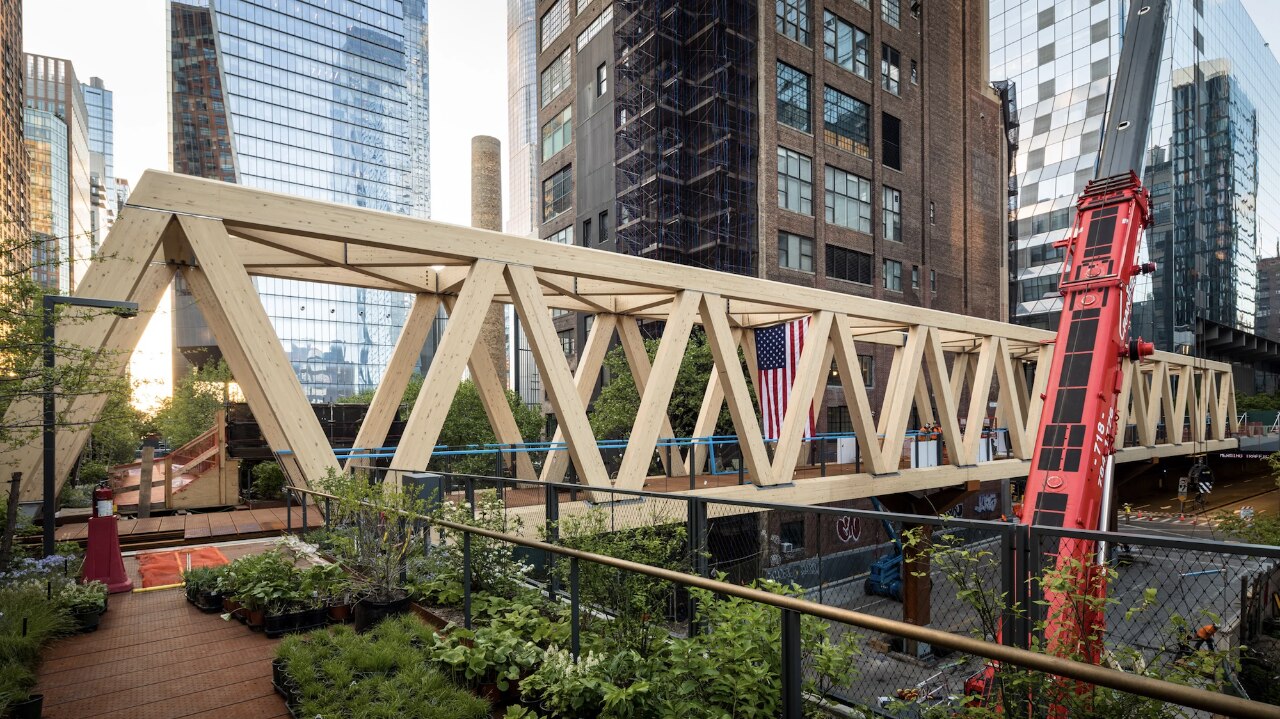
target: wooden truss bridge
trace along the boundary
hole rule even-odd
[[[726,401],[741,445],[749,485],[691,490],[721,497],[767,497],[770,501],[812,504],[1025,476],[1034,445],[1054,336],[1051,332],[882,301],[288,196],[151,170],[142,178],[78,290],[80,296],[134,301],[153,311],[176,274],[185,278],[268,441],[296,486],[307,486],[340,467],[249,278],[258,275],[402,291],[415,295],[411,312],[355,446],[381,447],[439,306],[450,318],[390,466],[395,470],[425,469],[464,369],[475,379],[499,443],[521,443],[492,356],[477,343],[483,321],[494,303],[513,305],[522,322],[566,451],[553,453],[540,472],[543,479],[560,480],[572,461],[581,482],[600,487],[642,487],[660,438],[673,436],[667,410],[679,364],[695,325],[705,332],[715,363],[693,435],[709,436]],[[1117,452],[1121,462],[1234,448],[1237,422],[1230,365],[1160,351],[1143,362],[1124,364],[1120,427],[1132,426],[1136,441]],[[748,388],[755,376],[754,328],[808,316],[810,323],[787,414],[772,453],[766,446]],[[820,401],[832,361],[837,364],[864,471],[794,481],[810,404]],[[585,407],[615,333],[626,353],[642,398],[616,478],[609,477],[588,421]],[[104,350],[100,359],[122,372],[147,323],[104,315],[85,321],[66,320],[56,330],[61,341]],[[105,402],[104,395],[65,398],[66,424],[58,440],[57,475],[63,481]],[[939,425],[949,465],[901,470],[898,461],[913,408],[924,421]],[[871,406],[856,357],[873,344],[890,348],[894,358],[883,404]],[[572,371],[552,324],[552,309],[591,313],[595,320]],[[40,496],[39,444],[2,448],[0,466],[23,473],[23,499]],[[988,401],[995,401],[998,425],[1008,428],[1011,457],[978,462]],[[664,320],[659,347],[652,363],[644,350],[638,322]],[[10,406],[11,416],[38,423],[39,401]],[[699,447],[666,469],[677,475],[704,461]],[[535,478],[528,454],[519,455],[516,470],[521,478]]]

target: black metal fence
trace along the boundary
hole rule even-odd
[[[1220,625],[1219,648],[1238,647],[1237,630],[1251,579],[1280,565],[1280,547],[1128,534],[1061,530],[955,516],[911,515],[847,507],[803,506],[467,475],[382,472],[370,479],[419,485],[427,496],[474,505],[488,491],[500,498],[511,521],[502,529],[526,539],[563,547],[562,529],[590,514],[601,530],[619,532],[664,525],[683,527],[688,539],[686,572],[743,587],[763,578],[800,588],[803,599],[822,606],[1014,647],[1025,646],[1037,622],[1044,620],[1039,579],[1062,537],[1085,539],[1104,545],[1116,573],[1105,613],[1108,650],[1135,649],[1150,662],[1171,661],[1190,628],[1210,622]],[[861,647],[859,680],[832,693],[852,705],[874,708],[905,690],[941,699],[962,694],[964,680],[984,668],[987,654],[964,652],[946,644],[911,639],[900,632],[857,631]],[[551,568],[558,556],[542,547],[524,549],[535,579],[545,582],[548,591],[567,594],[570,588],[558,586]],[[671,583],[668,619],[674,629],[697,630],[684,586]],[[985,611],[965,596],[972,587],[980,587],[1019,611]],[[852,630],[847,623],[831,622],[832,639]],[[932,553],[914,551],[924,543],[936,548]]]

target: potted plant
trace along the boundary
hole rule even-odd
[[[318,564],[303,570],[301,580],[302,591],[308,600],[308,610],[307,622],[309,626],[318,626],[329,620],[341,623],[346,621],[350,613],[350,594],[351,580],[341,566],[336,564]]]
[[[32,670],[24,664],[14,660],[0,661],[0,715],[16,719],[39,719],[41,714],[43,698],[42,694],[32,694],[31,689],[36,685],[36,678]]]
[[[98,581],[91,581],[83,584],[71,583],[65,584],[59,595],[60,601],[75,620],[79,632],[92,632],[98,628],[101,615],[105,610],[106,585]]]
[[[217,584],[222,568],[212,568],[205,567],[190,569],[183,575],[187,600],[205,613],[219,611],[223,605],[223,598],[217,591]]]

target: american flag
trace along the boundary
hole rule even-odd
[[[802,352],[809,319],[808,317],[769,327],[755,330],[755,334],[760,393],[759,399],[763,418],[765,438],[777,439],[781,430],[795,376],[795,368]],[[805,428],[805,438],[814,435],[814,416],[810,405],[809,418]]]

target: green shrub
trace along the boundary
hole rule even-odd
[[[42,647],[53,639],[72,633],[76,623],[60,601],[49,601],[44,581],[27,580],[22,583],[0,588],[0,716],[6,716],[9,704],[26,699],[35,682],[35,670],[38,665]]]
[[[251,496],[255,499],[280,499],[285,483],[285,476],[278,463],[274,461],[264,461],[255,465],[252,470]]]
[[[404,719],[487,719],[490,713],[489,703],[456,686],[443,674],[427,664],[427,640],[435,634],[414,616],[387,619],[367,635],[357,635],[347,626],[286,638],[278,648],[277,657],[283,661],[285,673],[296,687],[298,698],[294,711],[296,716],[350,716]]]

